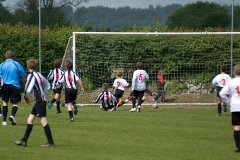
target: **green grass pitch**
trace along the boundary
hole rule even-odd
[[[1,146],[0,155],[1,159],[18,160],[113,160],[215,160],[238,159],[240,155],[234,152],[235,146],[233,136],[233,128],[230,124],[230,115],[229,111],[223,112],[221,117],[217,117],[216,113],[217,106],[159,106],[158,110],[150,107],[144,107],[140,113],[129,113],[130,106],[122,106],[115,112],[102,111],[99,107],[95,106],[79,107],[79,111],[75,118],[75,122],[70,123],[67,108],[61,106],[62,114],[55,114],[55,107],[48,111],[47,115],[49,123],[56,146],[51,148],[41,148],[40,145],[47,142],[43,129],[38,118],[35,121],[32,132],[28,141],[28,147],[16,146],[13,142],[22,138],[26,127],[27,118],[32,106],[26,106],[21,103],[16,116],[17,125],[12,127],[9,121],[7,126],[1,126],[1,131],[0,142]],[[11,112],[11,107],[9,107],[9,115]]]

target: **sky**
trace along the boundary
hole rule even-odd
[[[88,0],[90,1],[88,3],[84,3],[81,5],[86,7],[93,6],[103,6],[107,7],[114,8],[129,6],[132,8],[147,8],[150,6],[148,5],[153,5],[154,7],[158,5],[164,6],[174,4],[180,4],[184,5],[190,3],[194,3],[201,0]],[[206,0],[202,0],[203,2],[205,1],[210,2],[214,2],[218,4],[223,5],[227,4],[228,5],[232,4],[233,1],[235,5],[239,5],[240,4],[240,0]],[[7,0],[2,4],[5,6],[7,6],[13,9],[13,8],[19,0]],[[58,1],[60,0],[56,0],[54,1]]]

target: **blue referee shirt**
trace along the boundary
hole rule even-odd
[[[7,60],[1,63],[0,66],[0,77],[2,77],[3,84],[10,84],[18,88],[19,89],[21,88],[20,83],[20,78],[22,78],[26,76],[26,73],[22,66],[19,62],[15,61],[12,59],[7,59]]]

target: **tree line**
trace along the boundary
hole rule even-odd
[[[155,6],[150,5],[147,9],[125,7],[113,8],[100,6],[85,8],[87,7],[79,7],[83,2],[87,2],[90,0],[61,0],[60,3],[52,3],[57,0],[42,0],[43,4],[41,9],[42,27],[68,26],[72,25],[87,26],[93,30],[123,31],[127,28],[135,26],[142,28],[147,26],[152,27],[158,22],[163,27],[167,26],[172,29],[178,27],[183,28],[204,29],[210,27],[230,27],[231,23],[231,6],[226,5],[222,6],[216,3],[203,2],[199,1],[195,3],[191,3],[184,6],[179,4],[175,4],[164,6],[159,5]],[[0,0],[0,23],[5,24],[7,23],[13,25],[20,23],[28,25],[38,25],[39,19],[38,1],[34,0],[23,0],[19,2],[18,6],[14,11],[10,11],[10,9],[1,5],[4,0]],[[234,27],[237,28],[240,24],[240,6],[234,6]]]

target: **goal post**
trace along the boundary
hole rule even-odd
[[[73,61],[73,70],[77,72],[81,75],[87,94],[93,91],[99,91],[102,83],[108,83],[110,88],[116,76],[117,70],[123,70],[125,79],[130,83],[132,74],[136,67],[135,65],[137,61],[142,61],[144,65],[144,69],[149,73],[150,79],[148,83],[148,87],[155,92],[157,91],[156,84],[156,77],[158,70],[162,69],[166,71],[165,80],[166,78],[166,90],[167,94],[211,94],[214,88],[211,85],[211,80],[219,71],[219,66],[225,64],[229,68],[228,73],[231,74],[233,65],[240,62],[240,56],[237,54],[232,55],[233,52],[239,52],[240,40],[240,32],[73,32],[72,36],[69,40],[63,60],[63,65],[67,58]],[[231,43],[231,38],[234,34],[234,44]],[[128,96],[128,91],[123,95]]]

